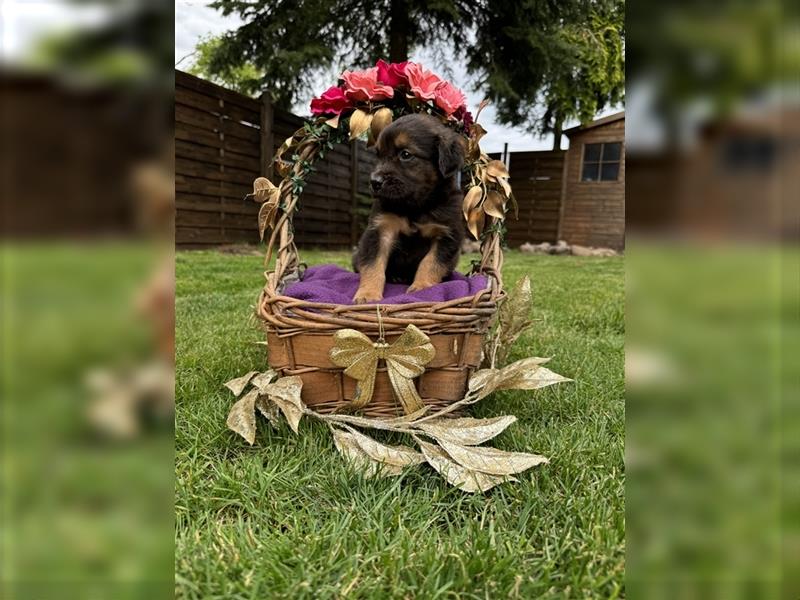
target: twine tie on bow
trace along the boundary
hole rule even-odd
[[[409,414],[423,408],[423,403],[412,380],[424,373],[426,364],[431,361],[435,354],[435,350],[427,335],[410,323],[397,340],[390,344],[385,341],[383,323],[380,310],[380,305],[376,305],[380,338],[374,342],[361,332],[353,329],[341,329],[334,334],[334,345],[330,352],[331,361],[338,366],[345,368],[344,374],[355,379],[357,383],[354,399],[346,408],[351,409],[363,408],[372,399],[379,360],[385,362],[392,387],[396,397],[402,405],[405,413]]]

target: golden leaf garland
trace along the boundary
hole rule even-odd
[[[266,416],[274,425],[279,411],[283,413],[293,431],[298,434],[301,418],[306,416],[325,422],[333,434],[336,449],[366,477],[401,475],[405,470],[425,462],[438,472],[451,484],[468,493],[485,492],[499,484],[516,480],[512,475],[549,461],[544,455],[510,452],[479,445],[495,437],[517,420],[512,415],[483,419],[467,417],[453,419],[444,417],[457,408],[476,403],[496,390],[509,389],[536,389],[569,380],[541,366],[548,359],[530,358],[513,363],[502,369],[485,369],[477,372],[470,380],[466,396],[460,401],[431,414],[424,408],[404,417],[390,419],[370,418],[347,414],[319,414],[306,407],[302,400],[302,380],[296,376],[284,377],[270,383],[275,372],[248,374],[225,384],[231,390],[250,385],[252,389],[232,406],[227,426],[251,444],[255,442],[256,410]],[[408,446],[394,446],[382,444],[354,427],[387,431],[409,435],[420,448],[421,453]]]

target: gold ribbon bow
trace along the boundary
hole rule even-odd
[[[386,343],[382,335],[377,342],[372,342],[365,334],[353,329],[338,330],[334,336],[334,345],[330,352],[330,358],[334,364],[345,368],[344,374],[357,380],[356,396],[347,408],[358,409],[366,405],[372,398],[379,359],[385,361],[392,386],[407,415],[424,407],[412,379],[419,376],[425,371],[424,366],[435,356],[435,350],[427,335],[410,323],[402,335],[392,344]]]

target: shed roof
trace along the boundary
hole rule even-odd
[[[600,126],[606,125],[625,118],[625,111],[620,111],[620,112],[609,115],[596,120],[584,125],[580,125],[564,130],[563,133],[569,137],[569,136],[578,132],[583,131]]]

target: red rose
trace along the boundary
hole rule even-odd
[[[343,111],[348,108],[352,107],[352,102],[346,97],[343,89],[336,86],[332,86],[318,98],[311,99],[311,111],[313,115],[326,114],[339,115]]]
[[[443,81],[434,89],[434,102],[448,117],[465,105],[466,99],[463,93],[457,88],[447,81]]]
[[[465,105],[460,107],[452,116],[463,123],[464,127],[468,129],[474,122],[472,114],[467,110]]]
[[[400,63],[387,63],[380,58],[376,64],[378,81],[384,84],[391,86],[395,88],[408,85],[408,81],[406,71],[409,62],[405,61]]]
[[[416,63],[409,62],[406,67],[405,71],[411,92],[418,98],[422,100],[433,100],[435,96],[436,87],[443,82],[439,77],[430,71],[425,70],[422,66]]]
[[[353,72],[345,70],[341,77],[345,83],[345,94],[350,100],[366,102],[366,101],[392,98],[394,94],[394,89],[390,86],[382,84],[378,82],[378,67],[374,67],[363,71]]]

